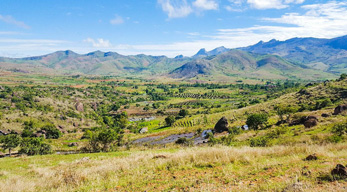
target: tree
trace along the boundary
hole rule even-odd
[[[20,146],[21,146],[20,153],[24,153],[28,155],[41,155],[48,154],[52,153],[52,149],[50,145],[45,143],[44,144],[44,139],[41,137],[28,137],[23,139]]]
[[[341,74],[339,79],[340,81],[346,79],[347,78],[347,74],[346,73],[342,73],[344,74]]]
[[[258,130],[260,126],[261,128],[268,120],[268,115],[264,113],[256,113],[249,115],[247,119],[246,123],[249,127],[250,128],[256,130]]]
[[[1,146],[4,150],[8,149],[9,151],[9,156],[11,156],[11,151],[12,149],[17,147],[20,143],[21,141],[21,137],[19,135],[15,134],[10,134],[8,135],[2,136],[0,140]]]
[[[188,115],[189,115],[189,111],[186,109],[182,109],[180,110],[178,115],[184,117]]]
[[[123,137],[122,133],[120,130],[112,128],[102,128],[101,130],[97,130],[93,132],[91,131],[88,132],[89,144],[87,148],[90,148],[87,150],[94,152],[104,151],[105,152],[109,151],[111,148],[117,145],[120,145],[121,142]]]
[[[47,139],[59,139],[57,138],[61,137],[62,134],[60,130],[56,128],[53,124],[48,124],[44,126],[40,129],[46,131],[46,133],[45,134]]]
[[[174,116],[171,115],[167,117],[166,116],[165,121],[167,126],[172,126],[172,125],[176,120]]]

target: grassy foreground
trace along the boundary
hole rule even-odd
[[[223,146],[163,149],[155,149],[143,151],[136,150],[107,153],[81,154],[67,155],[25,156],[18,158],[0,158],[0,191],[347,191],[347,180],[338,180],[330,175],[330,171],[339,163],[345,165],[347,161],[347,142],[338,144],[316,145],[299,144],[292,146],[277,146],[260,148],[252,147],[231,147]],[[317,154],[319,160],[309,161],[304,161],[305,157],[313,153]]]

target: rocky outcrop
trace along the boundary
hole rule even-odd
[[[343,178],[347,177],[347,172],[346,167],[341,164],[337,164],[337,165],[331,172],[332,175],[335,176],[343,177]]]
[[[79,102],[78,101],[75,105],[76,110],[80,112],[83,112],[84,110],[84,108],[83,103]]]
[[[222,117],[216,124],[214,128],[215,132],[220,133],[226,131],[228,131],[228,120],[224,117]]]
[[[347,104],[342,104],[344,105],[340,105],[335,108],[333,115],[338,115],[342,113],[346,113],[347,109]]]

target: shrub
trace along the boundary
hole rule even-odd
[[[60,130],[56,128],[53,124],[48,124],[44,126],[40,129],[46,131],[46,133],[45,134],[47,139],[57,139],[62,136],[62,134]]]
[[[167,117],[166,116],[165,121],[167,126],[172,126],[172,125],[176,120],[174,116],[171,115]]]
[[[86,151],[93,152],[97,152],[101,151],[106,152],[112,150],[115,146],[120,145],[121,142],[123,137],[122,132],[119,130],[111,128],[102,128],[99,130],[91,131],[89,130],[85,133],[87,134],[86,138],[89,138],[89,142],[85,149]]]
[[[268,115],[264,113],[256,113],[254,114],[250,114],[252,115],[248,116],[246,123],[251,129],[257,130],[260,128],[258,127],[263,127],[264,124],[267,123],[268,119]]]
[[[182,117],[184,117],[188,115],[189,115],[189,111],[186,109],[182,109],[180,110],[178,115]]]
[[[344,123],[339,123],[333,126],[332,131],[332,133],[337,134],[335,135],[341,136],[345,134],[347,134],[347,124],[346,122]]]
[[[253,147],[266,147],[268,144],[268,138],[266,137],[255,137],[257,138],[252,138],[250,141],[250,146]]]
[[[178,144],[184,145],[182,144],[188,144],[189,142],[187,138],[186,137],[182,137],[178,139],[177,139],[175,143]]]

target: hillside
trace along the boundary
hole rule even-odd
[[[305,64],[307,66],[317,69],[336,73],[340,73],[347,72],[347,49],[346,44],[347,40],[347,36],[344,36],[331,39],[305,38],[297,38],[289,39],[285,41],[279,41],[274,39],[268,42],[261,41],[257,44],[240,49],[251,52],[255,53],[266,54],[274,54],[280,56],[289,60],[293,62]]]
[[[157,56],[139,55],[127,56],[121,55],[115,52],[105,52],[97,51],[82,55],[75,53],[72,51],[66,50],[68,51],[60,51],[50,54],[42,56],[15,59],[11,58],[0,58],[0,64],[2,69],[18,72],[31,73],[65,74],[109,75],[141,74],[145,75],[162,73],[170,71],[180,66],[185,62],[189,61],[189,58],[179,58],[171,59],[164,56]]]
[[[220,54],[207,57],[187,63],[171,72],[170,75],[175,78],[191,78],[200,75],[215,76],[236,77],[238,76],[243,77],[265,79],[316,79],[323,79],[332,78],[333,75],[301,65],[288,61],[278,56],[249,53],[244,51],[234,49]]]
[[[260,42],[255,45],[238,49],[228,49],[224,47],[219,47],[209,51],[202,49],[192,57],[186,57],[179,55],[174,58],[169,58],[165,56],[154,56],[141,54],[125,56],[114,52],[105,52],[97,51],[85,54],[78,54],[69,50],[56,52],[41,56],[22,58],[0,58],[0,69],[7,71],[23,73],[30,73],[68,75],[74,75],[78,74],[95,75],[132,76],[146,78],[165,78],[169,73],[169,77],[174,78],[197,79],[200,75],[202,80],[234,81],[238,78],[263,79],[287,79],[322,80],[335,78],[339,74],[347,71],[347,52],[345,44],[347,36],[330,39],[302,38],[295,38],[284,41],[272,40],[268,42]]]
[[[0,191],[165,191],[169,190],[226,191],[344,191],[347,183],[347,175],[332,172],[338,164],[344,166],[347,160],[346,125],[347,107],[342,107],[336,112],[335,107],[347,104],[347,79],[341,75],[341,79],[317,84],[302,85],[288,81],[283,83],[258,85],[238,84],[198,84],[150,82],[130,79],[84,79],[80,77],[73,80],[83,86],[66,86],[67,78],[63,77],[64,85],[57,83],[57,79],[47,79],[46,84],[36,85],[27,84],[1,85],[0,90],[0,104],[2,111],[0,118],[0,139],[3,133],[22,136],[24,141],[30,140],[41,141],[52,146],[56,154],[43,155],[31,154],[16,154],[24,146],[19,146],[13,149],[14,156],[0,158]],[[249,117],[255,114],[265,114],[267,118],[260,126],[244,129]],[[88,146],[95,144],[93,139],[98,137],[107,131],[105,137],[109,148],[97,148],[92,154]],[[222,117],[228,122],[222,126],[227,129],[221,133],[215,132],[201,140],[204,130],[214,129]],[[41,131],[51,124],[63,133],[57,138],[48,138],[48,132]],[[166,117],[174,117],[175,121],[168,126]],[[117,131],[117,142],[112,141],[113,131]],[[183,113],[182,109],[189,111]]]

